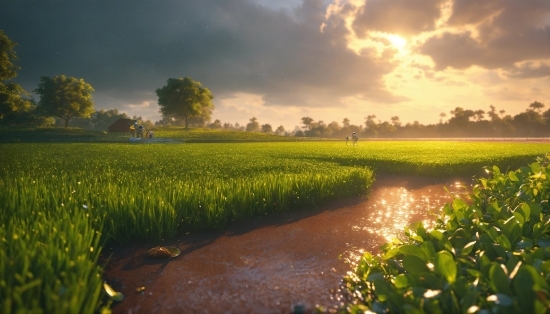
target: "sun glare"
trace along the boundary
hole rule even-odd
[[[402,50],[406,47],[407,43],[407,40],[397,35],[393,34],[388,34],[386,37],[394,47],[400,50]]]

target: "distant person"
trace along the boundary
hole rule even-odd
[[[130,133],[132,138],[135,137],[135,130],[136,132],[134,125],[130,124]]]
[[[348,145],[348,143],[350,139],[350,138],[348,135],[345,139],[346,141],[346,145]]]
[[[358,140],[358,137],[355,131],[354,133],[353,131],[352,136],[352,145],[356,146],[354,145],[356,145]]]
[[[142,125],[139,125],[137,129],[137,137],[139,138],[143,138],[143,133],[144,129]]]

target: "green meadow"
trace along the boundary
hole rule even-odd
[[[0,170],[0,202],[2,209],[0,220],[0,313],[85,313],[108,312],[110,301],[103,290],[102,267],[97,261],[105,243],[135,240],[161,240],[187,231],[216,229],[238,220],[292,210],[304,210],[332,200],[367,194],[378,174],[386,173],[444,177],[484,176],[483,167],[497,165],[503,172],[527,165],[548,152],[550,145],[537,143],[491,143],[439,141],[361,141],[358,146],[345,145],[345,141],[325,141],[251,142],[241,137],[229,144],[219,138],[231,139],[231,135],[196,136],[194,140],[180,132],[177,138],[188,143],[130,143],[108,138],[89,143],[25,143],[0,143],[3,158]]]

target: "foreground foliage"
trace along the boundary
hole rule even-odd
[[[548,202],[550,194],[550,169],[547,165],[548,159],[541,159],[527,167],[522,167],[514,171],[503,172],[496,166],[487,169],[489,178],[479,178],[468,199],[457,198],[451,203],[445,205],[432,230],[426,230],[422,223],[415,223],[405,229],[404,236],[382,246],[382,254],[376,255],[366,252],[359,262],[355,272],[346,277],[345,281],[353,300],[343,312],[413,313],[547,313],[550,309],[550,210]]]

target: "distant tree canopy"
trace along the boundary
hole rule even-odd
[[[92,93],[94,90],[90,84],[86,83],[83,79],[79,79],[72,77],[67,77],[63,74],[52,78],[45,76],[40,78],[41,82],[35,92],[40,95],[40,100],[37,108],[45,115],[58,117],[64,121],[64,126],[67,127],[70,120],[75,117],[88,118],[94,113],[94,104],[92,98]]]
[[[346,117],[341,127],[335,120],[327,125],[321,121],[316,122],[310,117],[301,118],[304,130],[295,132],[295,136],[344,138],[354,132],[358,133],[363,138],[375,137],[384,138],[413,138],[424,137],[428,138],[439,137],[443,138],[450,137],[550,137],[550,110],[542,111],[545,106],[542,102],[535,101],[529,105],[525,111],[513,116],[504,114],[504,110],[497,111],[496,107],[491,105],[489,111],[479,110],[473,110],[457,107],[450,111],[451,117],[446,123],[442,119],[448,116],[445,112],[439,115],[441,119],[438,124],[423,125],[416,121],[412,123],[402,123],[398,116],[391,117],[391,122],[377,120],[375,115],[367,115],[363,126],[352,125]]]
[[[267,133],[273,133],[273,130],[271,125],[269,124],[263,124],[261,127],[262,132]]]
[[[249,132],[259,132],[261,129],[259,122],[258,123],[257,118],[253,117],[249,120],[251,121],[246,125],[246,131]]]
[[[181,119],[185,121],[185,128],[188,128],[190,119],[195,118],[202,118],[209,122],[211,113],[214,108],[212,101],[214,97],[208,88],[203,87],[201,83],[193,80],[189,77],[176,79],[172,78],[167,80],[167,84],[161,88],[157,89],[156,93],[158,97],[158,103],[160,107],[160,111],[165,118],[170,118]]]
[[[32,102],[21,97],[24,95],[29,95],[20,85],[10,81],[17,76],[17,71],[21,68],[15,64],[18,59],[15,49],[16,43],[10,40],[3,30],[0,30],[0,120],[12,117],[16,115],[28,112],[32,109]]]

